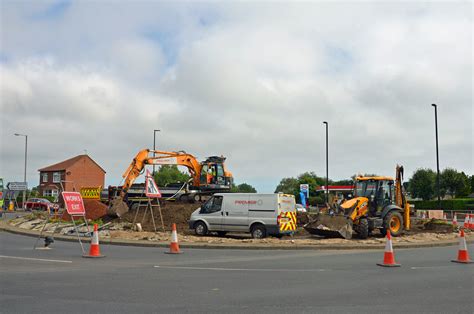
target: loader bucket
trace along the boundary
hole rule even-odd
[[[128,205],[124,202],[122,197],[118,196],[111,201],[109,206],[107,210],[107,215],[111,216],[112,217],[120,217],[122,216],[129,211],[129,209]]]
[[[338,215],[318,214],[315,218],[305,225],[304,224],[304,229],[310,233],[315,235],[333,238],[341,237],[347,239],[352,239],[352,221],[348,218],[342,215]]]

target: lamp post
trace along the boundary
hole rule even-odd
[[[322,123],[326,125],[326,203],[329,204],[328,197],[329,193],[328,176],[328,122],[325,121]]]
[[[156,140],[156,132],[160,132],[160,130],[159,129],[155,129],[154,132],[153,148],[154,151],[157,149],[156,148],[155,144]],[[153,163],[153,177],[155,173],[155,166]],[[155,151],[154,153],[153,151],[153,157],[155,157]]]
[[[25,138],[25,151],[24,168],[24,180],[25,184],[27,182],[26,180],[27,162],[27,142],[28,136],[29,135],[16,133],[13,135],[18,136],[24,136]],[[26,190],[24,190],[23,193],[23,200],[22,205],[25,210],[26,196]]]
[[[435,130],[436,146],[436,150],[437,170],[437,191],[438,205],[438,209],[441,209],[440,194],[440,177],[439,162],[439,158],[438,139],[438,133],[437,114],[437,106],[436,104],[432,104],[432,107],[433,105],[435,112]]]

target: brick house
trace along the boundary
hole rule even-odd
[[[77,156],[44,168],[39,169],[40,175],[40,179],[38,188],[40,195],[58,197],[61,191],[61,181],[65,191],[80,191],[81,187],[104,186],[106,171],[102,168],[91,158],[87,155],[79,155]]]

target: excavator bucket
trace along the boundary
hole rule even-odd
[[[129,211],[129,209],[128,205],[124,202],[122,197],[119,196],[113,199],[112,199],[107,210],[107,215],[111,216],[112,217],[120,217],[122,216]]]
[[[352,239],[352,221],[345,216],[341,215],[331,215],[320,213],[304,226],[304,229],[310,233],[315,235],[333,238],[341,237],[347,239]]]

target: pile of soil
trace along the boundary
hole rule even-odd
[[[83,200],[84,204],[86,213],[86,218],[88,219],[95,220],[104,217],[106,214],[107,209],[107,205],[97,200],[85,199]],[[65,221],[71,221],[71,218],[69,214],[65,211],[62,215],[61,219]]]
[[[178,232],[183,233],[189,233],[188,221],[193,211],[200,207],[200,203],[184,203],[161,201],[160,204],[165,230],[170,232],[172,223],[176,223]],[[144,231],[154,231],[153,223],[150,211],[149,209],[144,220],[145,208],[140,208],[135,223],[141,223],[142,227]],[[155,206],[153,209],[156,227],[158,231],[162,231],[161,221],[159,209]],[[136,208],[129,211],[129,212],[122,216],[121,221],[132,222],[133,221],[137,212]],[[113,220],[117,222],[121,220],[117,218],[118,219]]]

